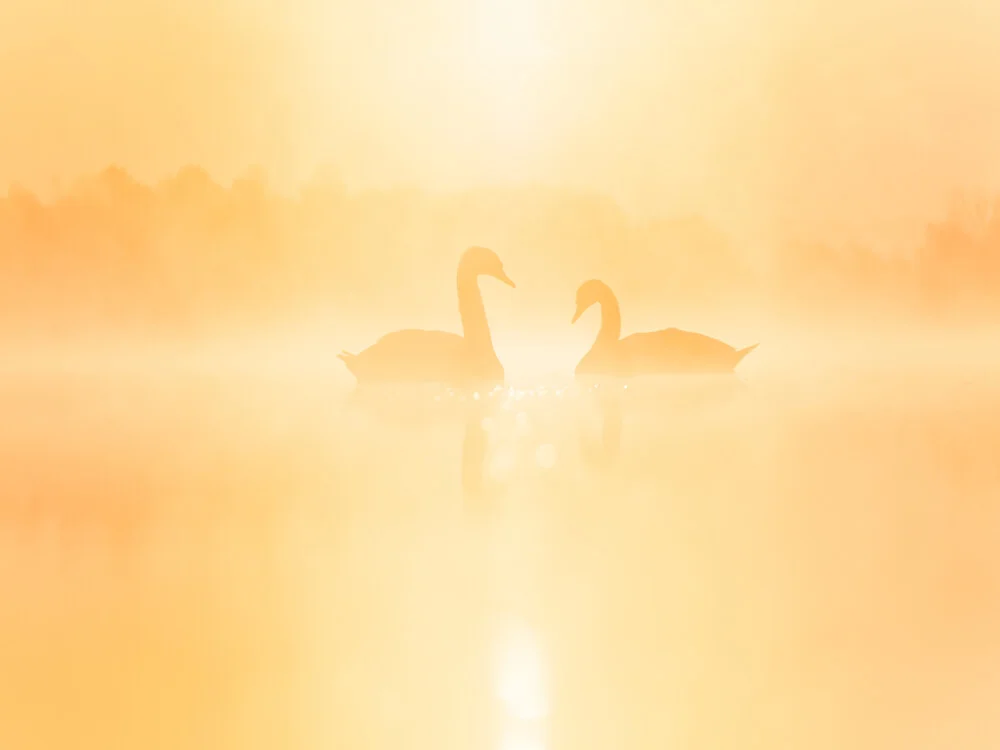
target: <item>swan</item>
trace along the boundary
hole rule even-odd
[[[731,373],[740,361],[755,348],[757,344],[738,350],[721,341],[702,334],[671,328],[653,332],[637,333],[621,339],[621,315],[618,301],[611,289],[600,280],[593,279],[585,282],[579,287],[576,297],[576,311],[571,322],[575,323],[592,305],[600,304],[602,313],[601,327],[594,344],[576,367],[575,374],[622,376],[662,373]]]
[[[368,348],[356,354],[344,351],[338,355],[360,384],[376,382],[431,382],[452,384],[487,383],[503,383],[504,370],[495,353],[478,282],[478,276],[491,276],[514,288],[514,283],[505,273],[500,259],[493,251],[482,247],[470,247],[460,257],[457,274],[458,305],[464,336],[448,332],[411,329],[392,332],[383,336]]]

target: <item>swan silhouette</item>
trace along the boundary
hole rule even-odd
[[[601,327],[595,342],[576,367],[576,374],[615,376],[624,376],[663,373],[728,373],[733,371],[738,363],[755,348],[757,344],[738,350],[718,340],[705,335],[672,328],[652,332],[636,333],[621,339],[621,317],[619,303],[611,289],[600,280],[588,280],[579,287],[576,297],[576,311],[571,322],[575,323],[591,305],[600,304],[602,312]]]
[[[505,370],[495,354],[478,281],[479,276],[491,276],[513,287],[514,283],[505,273],[499,257],[491,250],[481,247],[470,247],[463,254],[458,264],[457,279],[458,303],[464,336],[448,332],[411,329],[388,333],[357,355],[343,350],[338,356],[357,379],[359,384],[381,382],[432,382],[459,385],[475,383],[503,383]]]

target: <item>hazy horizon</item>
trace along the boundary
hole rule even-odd
[[[323,165],[332,165],[351,190],[409,185],[445,192],[487,185],[537,182],[607,194],[636,214],[650,217],[700,212],[760,246],[793,238],[899,247],[918,239],[923,223],[940,215],[953,190],[1000,191],[1000,68],[991,46],[1000,32],[1000,10],[986,0],[942,3],[728,0],[708,7],[696,1],[502,0],[387,0],[359,5],[300,0],[289,2],[102,0],[79,7],[67,0],[8,0],[0,15],[0,186],[18,179],[39,192],[114,163],[145,181],[156,181],[193,162],[226,183],[256,163],[268,171],[275,186],[288,192]]]
[[[1000,389],[1000,1],[963,0],[0,0],[0,750],[996,750],[1000,743]]]

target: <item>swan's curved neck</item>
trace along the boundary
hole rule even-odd
[[[601,307],[601,326],[597,338],[597,343],[604,344],[618,341],[621,334],[621,317],[619,304],[614,294],[609,291],[598,300]]]
[[[475,347],[492,351],[493,347],[491,336],[480,289],[478,285],[478,275],[459,268],[457,279],[458,301],[464,337],[468,343]]]

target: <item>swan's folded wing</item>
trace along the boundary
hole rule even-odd
[[[398,356],[408,355],[433,357],[452,354],[460,349],[464,343],[464,337],[448,332],[418,329],[406,329],[385,334],[370,349],[378,349],[379,353],[392,354]]]
[[[359,354],[353,364],[352,370],[360,380],[399,381],[443,381],[451,379],[459,372],[464,359],[465,343],[462,337],[452,333],[412,329],[393,332],[383,336],[374,344]]]
[[[645,366],[660,365],[683,367],[693,367],[712,364],[724,365],[730,361],[734,353],[733,348],[721,341],[705,335],[673,328],[658,331],[633,334],[621,340],[633,365],[641,369]]]

